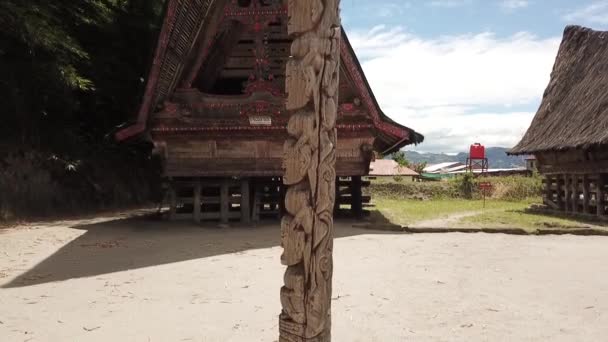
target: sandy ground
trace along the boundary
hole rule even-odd
[[[140,219],[106,221],[102,218],[95,221],[75,221],[0,231],[0,341],[277,341],[278,294],[282,279],[277,226],[206,228],[187,223],[171,223]],[[338,342],[373,341],[603,341],[608,333],[608,237],[549,236],[540,237],[475,234],[391,234],[355,229],[343,221],[336,228],[333,315],[333,339]]]

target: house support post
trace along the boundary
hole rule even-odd
[[[590,184],[588,175],[586,174],[582,176],[583,196],[583,213],[588,214],[590,214],[590,205],[589,207],[590,201],[590,188],[589,184]]]
[[[220,190],[220,220],[222,224],[227,224],[229,221],[229,210],[230,206],[229,185],[228,180],[225,179],[221,181]]]
[[[201,197],[202,187],[201,180],[197,178],[194,182],[193,191],[193,218],[195,222],[200,222],[201,220]]]
[[[596,199],[597,215],[599,216],[603,216],[606,214],[605,209],[605,193],[604,188],[605,184],[601,174],[597,174],[596,191]]]
[[[251,222],[250,197],[250,183],[249,179],[245,178],[241,180],[241,198],[240,202],[241,216],[241,222],[247,224]]]
[[[572,185],[571,183],[572,191],[572,212],[574,213],[578,213],[579,211],[580,193],[579,195],[578,177],[575,173],[572,176]]]
[[[170,180],[169,183],[169,220],[174,220],[176,219],[177,209],[177,192],[176,185],[174,181],[175,180]]]
[[[351,179],[351,209],[354,216],[358,218],[362,217],[363,213],[362,202],[362,181],[361,176],[352,176]]]
[[[551,186],[552,182],[552,176],[550,175],[546,175],[545,178],[544,200],[546,205],[550,205],[553,199],[552,194]]]
[[[336,173],[335,169],[337,134],[336,126],[339,82],[340,40],[339,0],[288,0],[288,33],[292,37],[291,58],[288,62],[286,74],[287,109],[291,114],[287,127],[288,137],[284,147],[284,184],[288,187],[285,202],[286,214],[281,221],[281,244],[284,250],[280,260],[287,268],[280,294],[282,309],[279,319],[279,342],[329,342],[331,338],[331,303],[333,262],[332,258],[333,244],[333,212],[335,200]]]
[[[565,211],[567,212],[571,211],[572,196],[570,184],[569,180],[569,176],[568,174],[564,174],[563,179],[564,177],[564,194],[565,192],[564,199]]]
[[[557,199],[556,197],[557,203],[557,207],[558,205],[559,210],[564,210],[564,208],[562,188],[561,182],[562,182],[561,178],[559,175],[555,175],[556,191]]]

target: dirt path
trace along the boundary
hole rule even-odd
[[[132,219],[112,221],[101,220],[51,224],[25,229],[11,229],[0,235],[0,336],[2,341],[169,341],[238,342],[276,341],[280,290],[284,268],[280,264],[279,227],[275,225],[253,227],[205,228],[193,224]],[[351,224],[338,223],[336,228],[333,306],[333,335],[335,341],[363,342],[428,341],[602,341],[608,334],[608,260],[607,238],[567,236],[522,236],[478,234],[394,234],[350,228]]]
[[[409,226],[415,228],[450,228],[453,224],[458,223],[461,219],[478,215],[479,215],[485,212],[481,211],[468,211],[466,212],[460,212],[452,214],[446,217],[436,219],[426,220],[415,223]]]

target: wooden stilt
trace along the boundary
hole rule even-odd
[[[590,207],[589,205],[590,201],[589,180],[588,175],[584,175],[582,176],[583,194],[583,213],[588,214],[590,213]]]
[[[360,217],[363,215],[362,200],[362,181],[360,176],[352,176],[351,179],[351,188],[350,186],[351,194],[351,209],[355,217]]]
[[[596,175],[598,178],[596,184],[596,197],[597,215],[599,216],[603,216],[606,214],[605,207],[605,195],[604,186],[605,184],[601,174]]]
[[[567,213],[571,210],[571,189],[569,179],[569,175],[565,173],[563,177],[564,181],[564,208]]]
[[[220,219],[222,223],[228,223],[229,221],[229,208],[230,204],[229,199],[229,186],[228,181],[224,180],[221,182],[220,195]]]
[[[578,181],[578,177],[575,173],[574,175],[573,173],[571,181],[572,193],[572,212],[575,213],[579,212],[579,205],[580,199]]]
[[[341,189],[340,184],[340,177],[336,177],[335,193],[335,197],[336,199],[334,203],[334,208],[333,210],[334,214],[335,214],[339,213],[340,209],[340,200],[341,196],[340,193]]]
[[[249,179],[241,179],[241,200],[240,204],[241,214],[241,223],[250,223],[251,219],[250,203],[250,183]]]
[[[551,185],[552,183],[552,176],[548,175],[546,175],[544,180],[545,184],[544,197],[545,203],[546,205],[550,205],[550,201],[551,203],[553,200]]]
[[[193,191],[193,218],[195,222],[200,222],[201,220],[201,195],[202,187],[200,179],[196,179],[194,184]]]
[[[172,180],[169,185],[169,207],[170,205],[169,214],[169,220],[174,220],[176,219],[177,207],[177,199],[176,186],[175,184]]]
[[[558,175],[555,176],[556,189],[557,199],[556,197],[557,203],[557,204],[560,210],[564,210],[565,209],[563,201],[562,185],[561,184],[562,180],[560,176]]]

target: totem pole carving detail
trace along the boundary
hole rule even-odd
[[[293,40],[286,75],[287,110],[292,113],[287,129],[289,136],[284,146],[284,184],[288,187],[285,204],[286,214],[281,223],[281,243],[284,250],[280,261],[287,267],[280,295],[283,309],[280,316],[280,342],[327,342],[331,340],[331,300],[333,263],[332,259],[333,241],[333,211],[335,199],[335,169],[337,136],[336,125],[339,80],[340,40],[339,0],[289,0],[288,5],[289,20],[288,31]]]

